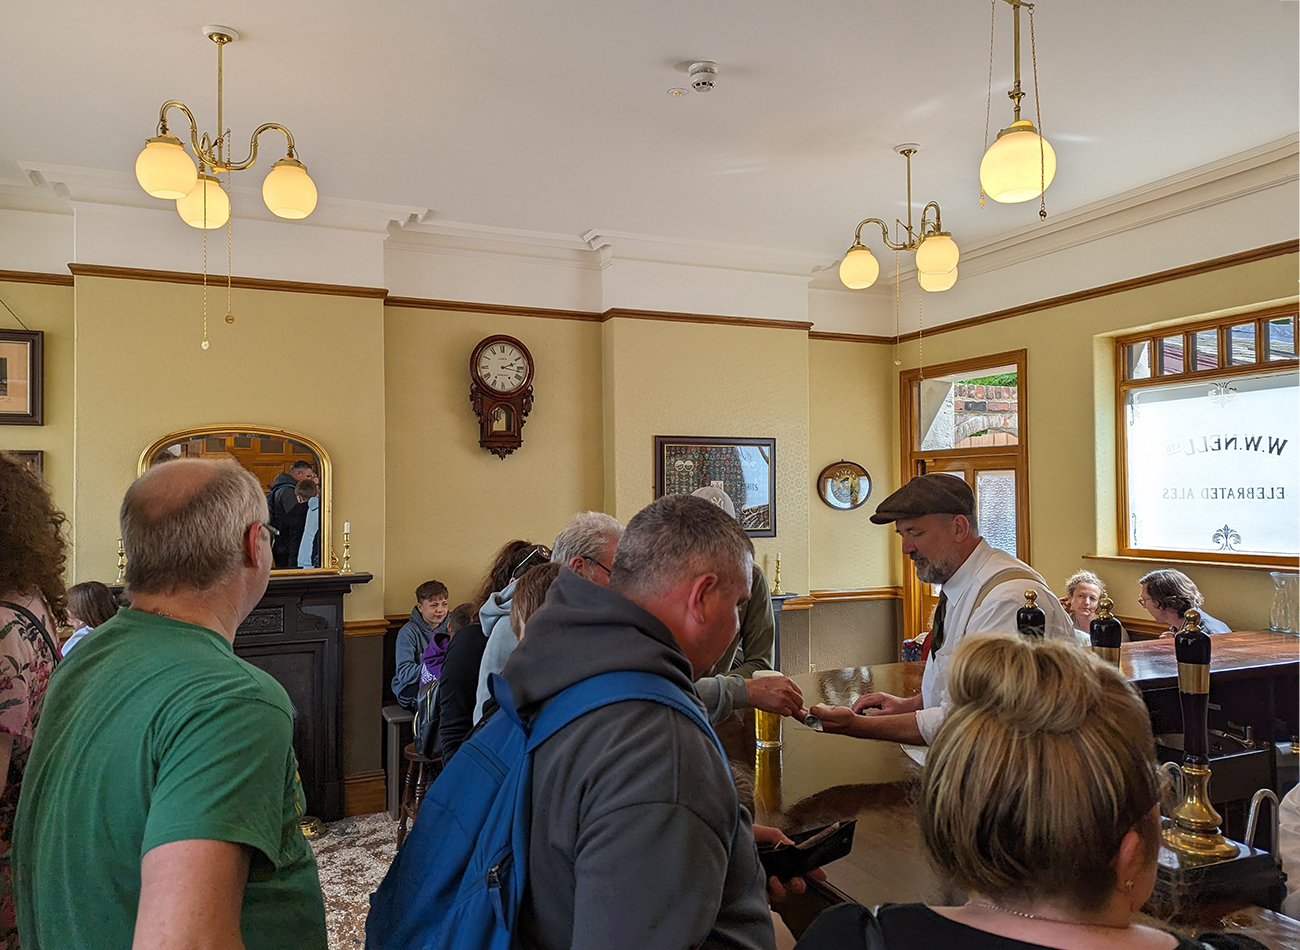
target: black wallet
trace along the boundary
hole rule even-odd
[[[795,843],[774,845],[765,842],[758,845],[759,854],[767,876],[774,876],[783,882],[805,874],[814,869],[848,855],[851,851],[856,818],[787,836]]]

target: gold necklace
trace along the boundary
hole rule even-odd
[[[1019,911],[996,904],[981,902],[970,902],[971,904],[1027,919],[1073,926],[1096,927],[1111,929],[1128,929],[1130,924],[1118,925],[1065,920],[1057,918],[1046,917]]]

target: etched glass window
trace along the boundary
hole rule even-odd
[[[976,492],[977,516],[980,533],[989,544],[1013,556],[1017,554],[1015,470],[983,470],[976,473]]]
[[[1129,545],[1136,549],[1236,554],[1297,556],[1300,550],[1300,389],[1296,370],[1181,382],[1129,390],[1125,407],[1125,431]]]

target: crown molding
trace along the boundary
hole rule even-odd
[[[673,238],[596,228],[587,232],[581,237],[591,249],[602,253],[602,263],[606,265],[614,260],[627,260],[767,273],[811,279],[816,269],[826,266],[826,255],[815,252]]]
[[[74,277],[70,274],[55,274],[36,272],[0,270],[0,282],[24,283],[70,287],[74,286]]]
[[[809,331],[814,324],[804,321],[796,321],[668,311],[658,311],[623,308],[611,308],[604,311],[600,316],[601,323],[618,318],[732,326]]]
[[[154,211],[167,209],[171,203],[148,196],[139,186],[133,174],[114,170],[20,161],[18,165],[30,179],[28,195],[61,199],[73,209],[79,204]],[[371,202],[322,195],[311,217],[301,222],[304,226],[385,234],[395,223],[399,225],[420,220],[430,212],[427,208]],[[278,218],[266,208],[261,198],[260,188],[233,184],[231,199],[234,218],[292,225],[301,223]],[[23,190],[0,181],[0,194],[22,198]]]
[[[602,314],[592,311],[586,311],[493,304],[476,302],[393,296],[388,296],[385,300],[385,306],[389,307],[489,314],[540,318],[573,320],[589,322],[602,322]]]

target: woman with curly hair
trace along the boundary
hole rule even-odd
[[[53,633],[54,627],[67,621],[67,596],[63,579],[66,546],[62,530],[67,517],[55,507],[42,484],[24,464],[0,453],[0,949],[11,950],[19,946],[13,902],[10,851],[14,819],[22,781],[48,680],[60,656]]]

